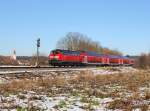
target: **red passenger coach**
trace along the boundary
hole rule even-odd
[[[128,63],[130,66],[134,65],[134,60],[133,59],[129,59]]]
[[[108,56],[110,60],[110,65],[123,65],[123,60],[122,56],[120,56],[108,55]]]

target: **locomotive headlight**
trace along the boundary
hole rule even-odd
[[[59,56],[50,56],[50,59],[59,59]]]
[[[59,56],[54,56],[55,59],[59,59]]]
[[[50,59],[53,59],[54,57],[55,56],[50,56]]]

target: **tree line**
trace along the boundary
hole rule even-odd
[[[143,53],[142,55],[141,53],[141,57],[140,55],[136,61],[136,65],[135,63],[136,67],[146,69],[150,68],[150,53],[147,54]]]
[[[122,55],[122,53],[121,52],[117,50],[113,50],[102,46],[101,45],[99,42],[95,41],[94,41],[87,36],[78,32],[70,32],[68,33],[67,33],[65,37],[61,38],[57,43],[56,47],[60,49],[73,50],[81,50],[88,51],[92,51],[104,54],[118,55]]]

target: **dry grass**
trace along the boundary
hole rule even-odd
[[[144,99],[146,100],[150,100],[150,91],[146,91],[144,95]]]
[[[0,65],[18,65],[18,62],[12,59],[11,58],[11,57],[4,56],[0,56]]]
[[[34,80],[32,79],[25,79],[15,80],[9,83],[5,84],[1,84],[0,87],[0,92],[1,94],[8,93],[14,93],[26,91],[36,91],[34,92],[42,91],[44,89],[46,92],[49,88],[54,87],[64,87],[65,81],[63,78],[57,77],[55,78],[39,78]]]
[[[108,108],[111,109],[123,109],[125,111],[131,111],[136,108],[139,108],[143,111],[147,111],[149,106],[148,105],[148,104],[143,102],[142,103],[143,99],[139,94],[140,93],[134,92],[132,95],[132,96],[125,98],[116,99],[113,101],[109,103]]]
[[[119,85],[126,89],[134,92],[138,90],[140,88],[138,87],[147,86],[149,87],[150,83],[150,74],[145,72],[134,73],[128,74],[122,74],[104,75],[99,75],[95,76],[89,72],[83,71],[78,76],[70,78],[70,79],[63,78],[63,76],[59,76],[54,78],[49,77],[49,78],[28,79],[25,79],[15,80],[10,83],[0,85],[0,93],[9,92],[16,92],[28,90],[33,90],[35,91],[40,89],[40,88],[48,90],[49,89],[53,88],[53,87],[62,89],[71,88],[79,90],[90,89],[88,90],[95,89],[94,90],[94,91],[92,90],[93,94],[96,93],[95,94],[99,92],[96,92],[96,90],[101,88],[104,86],[110,86],[110,87]],[[145,98],[149,98],[149,93],[148,96]]]
[[[15,80],[9,83],[0,85],[0,93],[4,95],[8,95],[11,93],[15,94],[19,92],[33,91],[39,93],[43,92],[49,95],[49,96],[53,96],[57,94],[63,94],[68,93],[75,96],[84,95],[85,95],[86,99],[88,98],[88,100],[87,101],[94,96],[100,98],[105,98],[110,97],[114,99],[109,105],[108,108],[113,109],[117,109],[115,108],[122,109],[128,111],[132,110],[134,108],[139,108],[145,111],[149,108],[147,104],[137,105],[133,105],[132,101],[136,101],[149,100],[150,98],[150,93],[149,91],[145,91],[143,97],[140,96],[139,88],[144,87],[150,87],[150,73],[145,71],[145,72],[132,73],[128,74],[123,74],[103,75],[98,75],[94,76],[91,72],[87,71],[81,71],[78,75],[68,78],[70,79],[63,77],[65,76],[48,77],[44,77],[33,79],[25,79]],[[129,98],[119,93],[124,93],[127,92],[132,92],[132,94]],[[29,98],[32,99],[39,99],[41,98],[32,97],[34,98]],[[25,98],[22,96],[20,96],[20,98]],[[120,98],[121,99],[116,99],[116,98]],[[83,98],[84,102],[85,98]]]
[[[112,109],[122,109],[124,111],[133,111],[133,109],[138,108],[142,110],[140,111],[148,111],[149,105],[144,103],[142,103],[142,98],[138,95],[134,96],[136,95],[134,95],[130,97],[125,99],[120,99],[122,98],[118,99],[113,100],[115,101],[110,102],[107,108]],[[134,102],[132,101],[136,101],[136,105]]]
[[[126,110],[131,111],[132,107],[131,103],[129,102],[131,101],[125,101],[121,99],[117,99],[113,101],[109,104],[108,108],[111,109],[128,109]]]

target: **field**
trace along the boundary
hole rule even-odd
[[[115,110],[116,111],[146,111],[150,110],[150,70],[139,70],[131,68],[124,68],[123,72],[116,68],[103,68],[103,71],[101,68],[97,68],[97,70],[87,70],[71,72],[67,72],[68,74],[63,72],[58,74],[48,74],[44,76],[25,78],[14,79],[10,81],[0,84],[0,109],[5,111],[9,110],[20,111],[61,111],[111,111]]]

